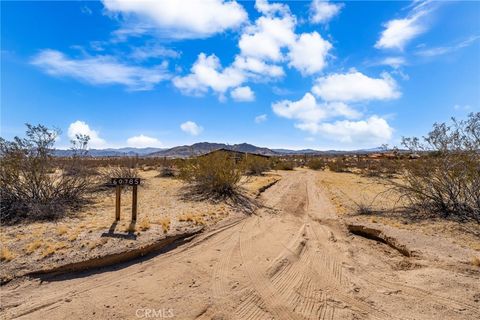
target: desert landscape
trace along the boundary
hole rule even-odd
[[[445,150],[441,153],[388,150],[369,154],[321,155],[264,154],[238,151],[238,147],[217,149],[186,158],[145,157],[96,159],[88,157],[85,140],[71,157],[52,157],[47,150],[54,137],[43,127],[30,126],[26,136],[35,138],[24,146],[36,145],[29,158],[19,158],[14,142],[2,142],[4,161],[2,180],[7,181],[16,166],[21,174],[4,189],[1,260],[2,292],[1,313],[3,318],[62,319],[66,317],[97,319],[113,318],[130,319],[153,316],[187,319],[438,319],[472,319],[480,316],[480,229],[474,194],[443,194],[444,204],[432,196],[461,182],[464,189],[478,183],[479,174],[458,177],[457,169],[464,174],[467,165],[476,171],[480,165],[476,147],[457,153]],[[77,190],[76,203],[58,206],[61,196],[45,208],[36,202],[49,200],[32,198],[21,206],[22,177],[36,176],[39,182],[36,186],[46,195],[51,188],[61,194],[62,179],[70,178],[72,173],[89,187]],[[110,187],[107,176],[141,177],[142,182],[138,190],[138,220],[131,219],[131,194],[128,186],[123,187],[120,221],[115,219],[115,188]],[[444,142],[460,137],[476,146],[480,114],[473,115],[453,131],[429,134]],[[431,169],[428,181],[421,170],[427,162]],[[462,202],[464,211],[455,211],[447,206]],[[449,166],[451,179],[444,176],[443,166]],[[9,206],[6,196],[17,197]],[[18,215],[29,207],[31,215]],[[65,210],[52,215],[51,209]]]
[[[480,320],[480,1],[206,0],[115,0],[5,1],[0,1],[0,320],[105,320],[172,319],[187,320]]]

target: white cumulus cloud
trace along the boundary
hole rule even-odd
[[[332,123],[305,123],[297,124],[296,127],[314,134],[319,134],[331,140],[339,142],[346,145],[350,145],[358,147],[369,147],[382,144],[388,142],[392,137],[393,129],[386,120],[373,114],[369,119],[357,121],[343,120],[336,121]]]
[[[239,101],[246,102],[255,100],[255,95],[251,88],[247,86],[243,86],[245,87],[238,87],[234,89],[231,91],[231,95],[234,100]]]
[[[342,147],[370,147],[387,142],[391,139],[393,130],[385,119],[375,115],[369,117],[363,120],[358,120],[363,116],[362,113],[342,102],[337,101],[329,102],[320,102],[310,93],[306,93],[303,98],[297,101],[284,100],[272,104],[272,110],[276,115],[295,121],[295,127],[312,135],[319,135],[328,140],[334,141],[342,144]]]
[[[296,37],[294,31],[296,22],[294,17],[288,14],[280,17],[266,16],[262,16],[256,20],[255,25],[248,27],[242,35],[239,41],[239,46],[242,56],[251,57],[264,60],[269,60],[277,62],[283,60],[282,48],[293,43],[294,43]]]
[[[271,16],[277,13],[285,15],[290,13],[289,7],[286,5],[281,3],[275,2],[277,3],[271,3],[270,4],[268,0],[256,0],[255,3],[255,7],[257,11],[267,16]]]
[[[45,49],[32,58],[31,63],[39,67],[49,74],[54,76],[63,77],[69,77],[95,85],[99,85],[116,84],[125,86],[130,90],[151,90],[155,85],[169,77],[164,65],[147,68],[129,65],[121,62],[111,56],[99,56],[74,59],[67,57],[61,52],[55,50]]]
[[[298,120],[302,124],[316,124],[324,120],[340,116],[352,119],[360,117],[361,113],[355,110],[344,103],[340,102],[335,102],[319,103],[311,93],[306,93],[303,98],[297,101],[283,100],[272,104],[272,110],[279,116],[289,119]]]
[[[161,147],[162,145],[161,141],[160,141],[156,138],[147,136],[140,134],[141,135],[131,137],[127,139],[127,145],[131,147],[141,148],[148,147]]]
[[[204,38],[233,28],[237,28],[247,21],[248,17],[247,13],[242,6],[235,1],[211,0],[183,0],[180,2],[176,0],[146,1],[118,0],[102,0],[107,12],[114,14],[120,14],[125,20],[126,27],[118,31],[124,35],[130,33],[140,33],[148,31],[158,32],[162,37],[179,38]]]
[[[106,141],[99,136],[99,132],[91,129],[89,125],[83,121],[77,120],[69,125],[67,134],[70,139],[73,140],[76,138],[76,135],[86,135],[90,137],[88,145],[91,148],[102,148],[106,147]]]
[[[231,96],[237,100],[252,100],[254,96],[249,89],[244,89],[247,81],[262,82],[277,80],[285,75],[284,69],[280,64],[285,63],[301,72],[305,76],[320,72],[325,67],[328,53],[332,47],[331,43],[323,39],[318,32],[304,33],[299,35],[294,32],[298,21],[291,13],[288,5],[281,3],[270,3],[265,0],[257,0],[254,7],[262,14],[254,23],[244,28],[238,42],[239,52],[230,65],[223,67],[218,57],[214,54],[201,53],[190,69],[191,73],[173,78],[173,83],[182,93],[199,96],[206,94],[211,90],[218,95],[221,101],[226,100],[226,91],[231,90]]]
[[[294,67],[304,74],[308,75],[316,73],[322,70],[326,64],[326,59],[328,52],[332,47],[331,43],[323,39],[318,32],[314,32],[310,33],[302,33],[293,45],[292,45],[288,54],[290,61],[289,65]]]
[[[233,65],[235,68],[241,70],[247,74],[249,78],[263,78],[267,77],[272,78],[278,78],[284,76],[284,71],[282,67],[276,65],[268,64],[260,59],[249,57],[236,56]]]
[[[316,95],[327,101],[342,101],[347,102],[371,100],[385,100],[397,98],[402,94],[398,91],[396,81],[388,74],[384,72],[380,78],[371,78],[357,71],[353,71],[345,74],[333,74],[323,77],[317,79],[312,91]]]
[[[327,23],[335,16],[340,12],[344,5],[340,3],[332,3],[326,0],[313,0],[310,7],[310,21],[313,23]]]
[[[181,130],[191,135],[196,136],[200,134],[203,130],[203,128],[192,121],[186,121],[180,125]]]
[[[201,53],[192,67],[190,74],[183,77],[175,77],[172,84],[186,94],[201,95],[207,93],[210,88],[217,93],[222,94],[230,88],[238,86],[245,81],[245,75],[239,70],[232,67],[222,68],[220,61],[214,54],[207,56],[203,53]]]

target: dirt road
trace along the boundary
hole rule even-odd
[[[2,288],[2,316],[6,318],[53,319],[129,319],[152,318],[197,319],[473,319],[480,317],[479,303],[474,301],[480,297],[478,275],[455,271],[451,266],[442,267],[436,262],[424,263],[419,268],[414,260],[385,245],[349,234],[329,201],[313,171],[301,170],[283,173],[283,179],[264,193],[261,200],[264,205],[255,215],[221,226],[167,253],[133,263],[97,271],[56,277],[43,282],[37,279],[13,282]]]

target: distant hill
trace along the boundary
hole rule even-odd
[[[137,156],[145,156],[149,154],[163,150],[164,149],[158,148],[136,148],[127,147],[121,148],[116,149],[112,148],[104,149],[90,149],[87,154],[92,157],[115,157],[130,156],[128,157]],[[56,149],[53,155],[63,157],[74,155],[72,150],[66,150]]]
[[[382,148],[361,149],[352,151],[332,150],[322,151],[310,149],[295,150],[285,149],[272,149],[261,147],[246,143],[236,144],[231,145],[222,143],[199,142],[192,145],[184,145],[166,149],[156,148],[135,148],[127,147],[123,148],[93,149],[89,149],[88,156],[95,157],[132,157],[137,156],[179,158],[184,158],[201,155],[219,149],[225,149],[242,152],[266,155],[270,156],[291,155],[339,155],[380,152]],[[64,150],[58,149],[53,151],[55,156],[72,156],[72,150]]]
[[[200,143],[196,143],[190,146],[186,145],[172,148],[151,153],[147,156],[158,157],[164,157],[179,158],[195,156],[205,154],[212,151],[220,149],[225,149],[237,151],[242,152],[252,153],[266,155],[279,155],[274,151],[267,148],[258,147],[250,144],[245,143],[239,144],[229,145],[221,143],[216,143],[202,142]]]

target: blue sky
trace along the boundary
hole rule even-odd
[[[387,2],[344,1],[246,2],[213,0],[189,1],[139,1],[108,0],[101,2],[85,1],[45,2],[1,1],[1,136],[7,138],[23,134],[25,123],[40,123],[61,129],[62,134],[56,145],[64,148],[77,132],[91,135],[91,147],[152,146],[166,147],[203,141],[234,143],[246,142],[269,147],[332,149],[351,149],[375,147],[385,143],[398,146],[401,137],[426,134],[434,122],[446,121],[452,116],[463,118],[470,112],[480,111],[480,2],[391,1]]]

